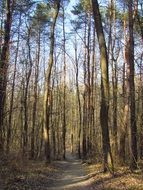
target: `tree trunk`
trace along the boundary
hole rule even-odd
[[[91,15],[92,14],[88,13],[88,21],[87,25],[88,23],[87,39],[87,153],[89,154],[91,150],[91,118],[92,120],[91,113],[91,75],[90,58],[91,60],[90,53],[90,46],[91,30]]]
[[[37,109],[37,99],[38,93],[37,91],[39,90],[37,89],[38,87],[39,70],[40,56],[40,47],[41,45],[40,40],[41,42],[40,28],[38,32],[37,47],[38,45],[36,59],[35,71],[35,75],[34,90],[34,99],[33,106],[32,121],[32,126],[31,141],[31,158],[33,159],[35,155],[35,125],[36,121]]]
[[[28,37],[27,41],[28,51],[29,64],[29,68],[27,68],[28,66],[26,62],[26,79],[25,90],[23,103],[24,105],[23,104],[24,108],[24,123],[23,130],[24,128],[23,135],[23,155],[25,156],[29,156],[27,155],[28,147],[28,119],[29,121],[28,117],[29,119],[28,112],[28,92],[30,80],[31,75],[32,71],[32,66],[33,66],[31,54],[30,39],[31,32],[31,28],[28,28]]]
[[[79,78],[79,67],[78,63],[77,48],[77,40],[75,35],[75,49],[74,47],[75,52],[75,56],[76,72],[76,89],[78,104],[79,119],[79,123],[78,136],[78,143],[77,141],[78,145],[77,144],[78,148],[78,156],[80,160],[81,157],[81,135],[82,119],[82,115],[81,104],[80,95],[79,84],[79,80],[78,82]],[[73,135],[72,138],[73,140]]]
[[[20,33],[21,19],[21,14],[20,12],[19,18],[18,33],[17,45],[16,50],[15,60],[14,67],[14,71],[12,85],[11,93],[10,104],[9,118],[8,122],[7,137],[7,146],[6,148],[8,154],[10,150],[11,138],[12,123],[13,113],[14,96],[15,86],[16,71],[17,63],[18,56],[19,46]]]
[[[101,70],[101,103],[100,118],[102,133],[102,143],[103,149],[104,167],[104,172],[106,172],[109,168],[108,157],[108,153],[110,156],[113,168],[113,161],[111,153],[110,141],[109,136],[108,117],[109,99],[109,87],[108,68],[108,61],[107,50],[103,30],[100,12],[99,13],[99,8],[98,1],[96,0],[92,0],[93,12],[94,19],[95,23],[96,31],[99,44],[101,59],[100,58]]]
[[[83,127],[83,131],[82,144],[82,149],[83,159],[87,158],[86,157],[87,151],[87,133],[86,135],[87,127],[87,88],[86,84],[87,76],[87,70],[86,66],[87,60],[87,52],[86,43],[86,39],[87,33],[86,35],[87,26],[86,19],[85,17],[85,21],[84,36],[84,61],[83,65],[84,69],[84,85],[85,87],[83,97],[83,122],[82,120],[83,124],[82,122]]]
[[[95,103],[96,97],[96,91],[95,93],[96,89],[96,65],[95,54],[95,50],[96,40],[95,42],[96,37],[96,33],[95,26],[93,26],[93,42],[92,46],[93,44],[92,54],[92,58],[91,73],[91,101],[90,105],[91,103],[91,109],[90,107],[91,111],[91,151],[95,151],[94,147],[92,146],[96,144],[95,133],[95,127],[98,127],[96,126],[95,125],[95,111],[96,107]]]
[[[117,101],[118,103],[117,98],[118,85],[117,68],[117,64],[118,64],[117,60],[119,55],[120,49],[121,48],[116,49],[116,45],[115,47],[116,41],[116,1],[114,0],[110,0],[111,6],[110,4],[111,9],[110,16],[110,20],[111,30],[110,28],[111,34],[111,53],[111,58],[112,76],[112,84],[113,106],[113,121],[112,128],[113,134],[112,132],[113,138],[113,155],[115,159],[116,163],[118,159],[118,142],[117,135],[118,131],[117,122]],[[109,56],[109,51],[108,54]],[[115,53],[116,51],[116,55]]]
[[[133,27],[134,23],[133,18],[133,0],[129,0],[131,1],[128,3],[129,15],[128,13],[129,19],[129,68],[130,74],[129,78],[130,96],[130,118],[131,136],[131,166],[130,164],[131,169],[136,169],[137,167],[137,133],[136,118],[136,114],[135,97],[135,92],[134,75],[134,44]]]
[[[63,6],[63,53],[64,69],[64,85],[63,83],[64,87],[63,92],[64,93],[63,97],[64,95],[63,99],[64,97],[63,102],[64,100],[63,105],[63,126],[62,130],[63,140],[63,159],[65,159],[66,149],[66,43],[65,28],[65,16],[64,3]]]
[[[123,104],[122,116],[123,120],[121,122],[120,134],[119,145],[120,145],[119,154],[120,163],[122,166],[125,162],[126,154],[126,141],[128,125],[129,111],[129,73],[128,64],[129,66],[128,59],[129,53],[127,36],[126,31],[127,28],[126,15],[124,15],[124,45],[125,43],[124,50],[124,56],[123,73],[123,86],[122,88]]]
[[[9,59],[9,49],[10,35],[12,19],[12,8],[14,1],[11,2],[11,0],[6,0],[6,16],[4,32],[4,42],[1,53],[0,64],[0,151],[3,151],[4,146],[3,141],[3,128],[4,112],[5,98],[6,94],[7,78],[8,63]]]
[[[58,15],[60,7],[60,0],[56,0],[54,3],[54,6],[55,10],[53,16],[53,20],[51,25],[50,42],[50,48],[49,61],[48,68],[46,73],[45,84],[44,100],[43,115],[44,126],[45,142],[45,151],[46,161],[49,162],[50,162],[50,144],[49,129],[50,109],[50,85],[51,73],[53,65],[53,57],[55,41],[55,37],[54,32],[55,34],[55,28]]]

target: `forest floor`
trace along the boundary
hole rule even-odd
[[[130,171],[129,167],[126,166],[122,167],[117,167],[116,166],[114,175],[110,173],[103,173],[101,164],[91,164],[89,165],[85,164],[86,170],[90,179],[91,179],[92,183],[92,189],[99,190],[143,190],[143,170],[141,169],[139,169],[133,172]]]
[[[64,161],[55,161],[51,164],[47,166],[44,162],[38,161],[30,161],[24,162],[19,160],[13,159],[14,160],[7,159],[9,160],[0,163],[0,190],[143,190],[143,172],[139,170],[132,174],[127,167],[118,168],[114,176],[109,173],[105,174],[102,173],[101,165],[94,164],[90,164],[83,163],[79,160],[72,156],[68,156],[68,158]]]

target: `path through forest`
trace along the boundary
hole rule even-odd
[[[45,162],[37,161],[27,160],[27,162],[23,162],[22,160],[9,160],[1,162],[0,171],[0,190],[105,190],[109,189],[116,190],[143,190],[143,180],[142,171],[136,173],[132,173],[127,167],[121,168],[117,171],[115,177],[109,173],[103,174],[101,164],[89,164],[83,165],[81,160],[76,159],[74,156],[68,155],[65,161],[54,161],[47,165]]]
[[[70,155],[68,155],[66,161],[61,161],[56,163],[60,165],[60,166],[62,169],[63,173],[54,180],[52,184],[48,189],[51,190],[86,190],[92,189],[91,186],[90,180],[86,174],[82,165],[81,161],[76,159],[76,158]]]

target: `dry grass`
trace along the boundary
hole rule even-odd
[[[101,165],[99,164],[93,164],[91,165],[87,165],[86,168],[87,171],[92,180],[92,184],[93,188],[91,189],[106,190],[143,190],[143,174],[141,170],[139,170],[133,173],[127,168],[129,167],[120,167],[116,168],[115,176],[114,176],[109,173],[104,174],[102,171]]]
[[[56,177],[57,178],[62,175],[61,174],[63,170],[59,161],[59,164],[54,164],[46,165],[44,161],[36,161],[24,160],[20,157],[18,157],[10,156],[10,157],[2,159],[0,159],[0,190],[46,190],[47,188],[50,184],[54,183]],[[143,170],[138,170],[133,173],[130,171],[128,167],[116,167],[115,176],[114,176],[109,173],[103,174],[101,164],[94,164],[88,163],[90,164],[84,164],[88,174],[86,179],[89,179],[90,187],[91,190],[143,190]]]
[[[40,189],[44,190],[46,186],[54,180],[56,173],[60,172],[59,171],[59,168],[58,168],[52,164],[48,165],[46,165],[44,161],[29,161],[31,160],[24,161],[21,159],[20,158],[18,159],[14,157],[9,157],[11,158],[5,159],[0,164],[0,190],[31,190],[29,189],[40,190]]]

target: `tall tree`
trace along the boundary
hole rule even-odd
[[[54,49],[55,41],[55,28],[58,15],[60,7],[61,0],[55,0],[54,3],[54,9],[52,21],[50,35],[50,50],[49,57],[48,66],[45,79],[44,99],[43,116],[44,127],[45,141],[45,154],[47,162],[50,162],[50,145],[49,130],[50,112],[50,85],[51,73],[54,61],[53,60]]]
[[[137,167],[137,132],[136,119],[136,115],[135,98],[135,90],[134,75],[135,71],[134,66],[134,33],[133,26],[134,28],[133,10],[133,0],[130,0],[128,3],[128,9],[129,27],[129,68],[130,74],[129,79],[130,97],[130,115],[131,139],[131,167],[132,169],[136,169]]]
[[[3,137],[2,132],[3,134],[3,129],[4,109],[6,94],[7,76],[8,65],[9,59],[9,49],[10,35],[12,19],[12,14],[14,2],[14,0],[7,0],[5,1],[6,5],[6,15],[5,19],[4,34],[4,43],[1,51],[0,64],[0,150],[4,149],[3,148]]]
[[[104,172],[105,172],[109,169],[108,154],[110,155],[112,163],[112,167],[113,165],[113,161],[111,151],[109,135],[108,118],[109,100],[109,86],[108,67],[108,60],[107,51],[104,34],[103,29],[100,12],[99,9],[99,5],[97,0],[92,0],[93,13],[95,24],[98,41],[99,42],[100,54],[101,73],[101,102],[100,119],[102,131],[102,143],[103,149],[104,167]]]
[[[113,146],[113,153],[115,160],[116,161],[117,161],[118,149],[118,143],[117,134],[118,130],[117,123],[117,103],[118,101],[117,96],[118,84],[117,71],[117,67],[118,63],[117,61],[119,56],[120,48],[119,46],[116,48],[116,12],[116,1],[114,0],[109,0],[109,32],[108,53],[109,61],[111,62],[112,74],[112,89],[113,103],[112,101],[113,111],[112,115],[113,119],[112,126]]]
[[[63,10],[63,54],[64,70],[64,80],[63,89],[64,87],[63,92],[64,93],[63,96],[64,96],[63,99],[63,126],[62,131],[63,135],[62,133],[63,137],[63,157],[65,160],[66,148],[66,40],[65,25],[65,13],[64,2],[63,4],[63,8],[62,6]]]
[[[13,113],[14,101],[15,84],[16,74],[17,63],[19,50],[20,34],[21,18],[21,13],[19,13],[19,17],[18,32],[17,30],[18,35],[17,39],[16,52],[15,56],[14,69],[12,84],[11,93],[10,104],[9,117],[8,122],[7,137],[7,142],[6,149],[8,154],[10,150],[11,140],[12,124]]]
[[[78,157],[81,158],[81,137],[82,121],[82,116],[81,101],[80,96],[79,81],[79,65],[78,54],[77,50],[78,51],[77,39],[77,35],[75,33],[75,41],[74,45],[75,57],[76,75],[75,73],[76,77],[75,75],[76,81],[76,90],[77,96],[78,106],[79,120],[78,135],[77,139],[78,153]]]
[[[121,165],[125,163],[126,147],[126,141],[128,125],[129,111],[129,78],[129,59],[128,60],[129,52],[128,44],[127,33],[127,16],[128,15],[124,14],[123,22],[124,40],[124,55],[123,72],[122,78],[123,80],[122,90],[123,102],[123,107],[122,112],[123,118],[120,129],[120,135],[119,146],[120,144],[119,155],[120,163]]]

